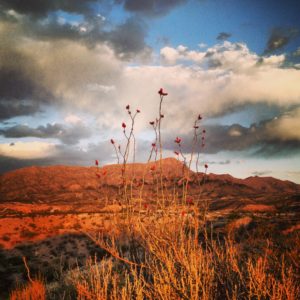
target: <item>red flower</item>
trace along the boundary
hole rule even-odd
[[[152,147],[155,148],[156,146],[156,144],[154,143],[152,143]]]
[[[101,178],[101,175],[97,173],[96,174],[97,178]]]
[[[177,137],[176,138],[174,141],[175,143],[180,144],[181,142],[181,138]]]
[[[126,128],[126,124],[123,122],[122,124],[122,128],[126,129],[124,128]]]
[[[204,140],[205,138],[203,135],[201,139]]]
[[[198,126],[194,126],[195,129],[198,129],[200,127]]]
[[[115,144],[115,141],[112,139],[110,140],[111,144]]]
[[[144,209],[148,209],[149,205],[146,203],[142,206],[144,206]]]
[[[194,203],[192,198],[188,198],[186,201],[187,204],[193,205]]]
[[[200,119],[201,121],[202,117],[199,113],[198,118],[199,121]]]
[[[162,118],[164,118],[164,115],[162,114],[159,116]]]
[[[142,112],[138,109],[135,111],[138,113]]]
[[[154,171],[156,168],[155,164],[154,166],[153,164],[150,168],[151,171]]]
[[[95,160],[95,165],[98,166],[99,164],[98,160]]]
[[[155,125],[153,124],[156,122],[152,121],[148,123],[151,125]]]
[[[185,211],[182,211],[181,214],[182,217],[186,216],[185,215]]]
[[[206,170],[208,167],[208,165],[206,164],[204,166]]]
[[[177,155],[178,157],[179,153],[178,151],[174,151],[175,155]]]
[[[130,104],[126,105],[126,110],[129,110],[130,109],[130,105],[128,105]]]
[[[205,128],[202,132],[204,135],[206,132]]]
[[[165,92],[164,92],[163,88],[160,88],[160,90],[158,92],[159,95],[163,96],[167,96],[169,94]]]
[[[107,174],[107,170],[103,170],[102,174],[105,176]]]

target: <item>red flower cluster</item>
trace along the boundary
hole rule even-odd
[[[181,138],[177,137],[176,138],[174,141],[175,143],[180,144],[181,142]]]
[[[206,164],[204,166],[206,170],[208,167],[208,165]]]
[[[149,124],[153,126],[155,122],[154,121],[150,121]]]
[[[96,174],[97,178],[101,178],[101,175],[97,173]]]
[[[178,151],[174,151],[174,154],[178,156],[179,154],[179,152]]]
[[[199,121],[200,119],[201,121],[202,117],[199,113],[198,118]]]
[[[115,141],[112,139],[110,140],[111,144],[115,144]]]
[[[126,129],[124,128],[126,128],[126,124],[123,122],[122,124],[122,128]]]
[[[135,111],[138,113],[142,112],[138,109]]]
[[[99,161],[97,160],[95,160],[95,165],[98,166],[99,165]]]
[[[164,92],[163,88],[160,88],[160,90],[158,92],[159,95],[163,96],[167,96],[169,94],[165,92]]]
[[[152,143],[152,147],[155,148],[156,147],[156,143]]]
[[[152,165],[150,168],[151,171],[155,171],[156,167],[155,165]]]
[[[126,110],[129,110],[130,109],[130,105],[126,105]]]

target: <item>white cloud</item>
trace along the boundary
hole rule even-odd
[[[4,144],[0,144],[0,155],[20,159],[37,159],[49,157],[54,156],[57,152],[55,144],[43,142],[39,142],[35,141],[36,142],[17,142],[12,145],[8,143]]]
[[[71,124],[77,124],[82,122],[82,120],[79,116],[72,114],[68,114],[70,115],[67,115],[64,119],[65,122]]]
[[[278,137],[282,140],[290,140],[292,139],[300,141],[300,108],[299,108],[285,114],[279,118],[274,119],[273,121],[269,123],[267,127],[269,135],[272,137]]]
[[[184,61],[201,62],[204,57],[205,53],[206,52],[190,51],[189,52],[188,48],[180,44],[177,48],[167,47],[162,48],[160,52],[161,57],[163,61],[167,64],[173,64],[179,61]]]

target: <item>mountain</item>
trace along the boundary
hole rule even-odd
[[[43,203],[78,203],[83,204],[105,199],[117,199],[122,185],[122,171],[123,165],[108,165],[101,167],[80,167],[66,166],[28,167],[5,173],[0,176],[0,202]],[[263,197],[267,195],[273,195],[277,197],[284,194],[295,195],[300,193],[300,185],[288,181],[284,181],[269,177],[251,177],[244,179],[238,179],[226,174],[222,175],[197,173],[190,171],[179,161],[173,158],[162,159],[162,181],[166,190],[170,193],[176,189],[180,195],[182,190],[183,170],[185,178],[189,177],[189,195],[195,195],[200,193],[204,197],[215,199],[234,197]],[[144,177],[143,199],[156,199],[156,188],[160,183],[160,163],[156,162],[128,164],[125,171],[133,197],[139,197]]]

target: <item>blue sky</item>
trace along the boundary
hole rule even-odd
[[[200,112],[204,116],[201,125],[207,132],[205,148],[201,149],[201,169],[204,163],[209,163],[209,171],[216,173],[229,173],[238,178],[257,175],[275,177],[300,182],[300,43],[300,3],[296,1],[178,0],[96,0],[80,1],[62,0],[28,1],[0,0],[0,79],[0,173],[29,165],[70,164],[89,165],[97,158],[102,164],[114,163],[115,159],[109,140],[113,137],[118,143],[123,144],[121,122],[130,122],[124,108],[128,104],[143,111],[137,118],[136,133],[138,144],[138,161],[145,161],[154,138],[149,122],[157,116],[158,90],[161,86],[168,91],[163,106],[165,117],[163,121],[164,156],[174,156],[174,138],[179,135],[183,140],[184,151],[189,155],[193,121]]]

